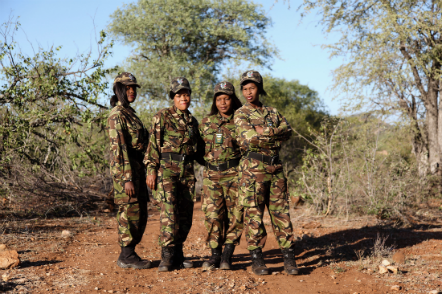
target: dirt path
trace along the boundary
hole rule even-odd
[[[293,219],[297,234],[302,237],[297,246],[297,260],[302,272],[300,276],[288,276],[283,271],[283,260],[272,232],[268,215],[265,221],[269,236],[264,252],[266,262],[272,273],[268,276],[256,276],[252,274],[249,256],[243,237],[235,252],[233,271],[203,271],[201,267],[203,261],[210,252],[204,245],[205,232],[200,204],[195,207],[194,224],[184,250],[185,255],[195,263],[196,268],[178,270],[167,273],[158,273],[157,269],[160,258],[160,250],[157,244],[159,229],[159,216],[157,211],[151,211],[143,241],[137,248],[139,255],[153,261],[153,268],[145,270],[120,269],[116,264],[119,248],[116,242],[116,220],[108,214],[91,218],[25,222],[18,225],[14,232],[0,236],[0,242],[19,250],[23,263],[19,269],[0,271],[0,275],[8,275],[8,281],[0,284],[0,292],[23,293],[351,293],[424,293],[442,288],[440,275],[442,246],[442,231],[439,227],[404,230],[380,227],[374,218],[362,218],[349,221],[307,217],[300,209],[292,213],[298,217]],[[381,239],[390,236],[382,250],[387,258],[393,252],[387,244],[392,243],[407,253],[407,264],[400,266],[401,271],[399,275],[389,274],[381,275],[377,273],[378,260],[369,252],[376,238]],[[74,237],[62,238],[60,232],[65,229],[70,230]],[[400,291],[391,290],[392,285],[400,286]]]

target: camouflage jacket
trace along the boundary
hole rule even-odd
[[[281,143],[289,139],[291,135],[292,130],[286,119],[274,108],[262,105],[262,112],[249,104],[248,102],[235,112],[234,122],[237,127],[236,133],[237,135],[237,140],[240,146],[241,152],[243,154],[249,151],[256,152],[264,155],[273,156],[279,155],[279,151],[281,147]],[[263,135],[261,135],[255,130],[254,126],[263,126]]]
[[[108,132],[110,140],[110,149],[111,153],[110,160],[110,168],[111,174],[116,182],[123,187],[124,187],[125,182],[132,181],[133,177],[133,172],[137,172],[139,169],[134,170],[134,165],[138,167],[142,165],[143,156],[148,144],[148,133],[142,122],[137,116],[134,109],[130,107],[124,108],[119,101],[111,111],[108,118]]]
[[[203,119],[199,127],[200,132],[205,144],[205,154],[204,158],[206,162],[217,165],[232,159],[239,159],[241,156],[239,146],[236,140],[236,132],[235,134],[236,127],[234,123],[233,114],[228,118],[223,118],[219,113],[214,115],[206,117]],[[216,134],[222,134],[221,139],[216,139]]]
[[[160,157],[161,153],[169,152],[173,153],[189,155],[200,164],[204,165],[204,142],[201,137],[198,128],[198,122],[190,113],[186,114],[181,111],[174,106],[160,110],[153,118],[150,134],[150,141],[143,161],[147,168],[147,175],[155,174],[160,165]]]

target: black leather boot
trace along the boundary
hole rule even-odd
[[[252,250],[250,251],[252,259],[252,270],[254,274],[259,275],[268,275],[269,273],[269,271],[265,264],[262,254],[262,249],[260,248],[256,248],[258,249]]]
[[[185,259],[183,252],[183,244],[176,244],[174,248],[175,249],[174,254],[173,264],[174,266],[178,266],[181,268],[191,268],[193,267],[193,263],[190,261]]]
[[[292,248],[285,249],[281,249],[283,255],[284,261],[284,268],[286,273],[290,275],[297,275],[299,274],[299,270],[296,264],[295,259],[295,254],[293,246]]]
[[[231,260],[235,249],[235,245],[231,244],[226,244],[224,248],[224,250],[222,254],[220,266],[220,269],[225,270],[230,270],[231,268],[232,261]]]
[[[159,266],[158,269],[159,272],[166,272],[171,270],[173,264],[174,252],[174,247],[162,247],[161,257],[161,261]]]
[[[211,248],[212,254],[212,255],[209,260],[204,262],[202,266],[204,268],[202,269],[208,270],[219,267],[221,259],[222,247],[218,247],[220,248]]]
[[[127,246],[125,247],[121,247],[121,252],[119,257],[117,261],[117,265],[122,268],[147,269],[151,267],[151,262],[147,260],[142,260],[135,252],[135,246]]]

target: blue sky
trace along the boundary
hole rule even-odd
[[[39,45],[46,49],[53,45],[57,46],[63,45],[61,57],[74,55],[78,52],[87,52],[95,41],[95,34],[106,27],[110,20],[109,15],[125,3],[134,2],[129,0],[79,0],[75,1],[59,0],[0,0],[0,19],[2,23],[8,20],[9,16],[20,16],[21,30],[16,36],[16,40],[24,52],[32,53],[28,40],[35,45]],[[320,48],[321,44],[337,41],[338,36],[333,35],[326,38],[321,29],[317,24],[319,17],[315,15],[310,15],[300,23],[300,13],[296,11],[296,4],[292,1],[292,6],[290,10],[284,1],[264,0],[255,0],[254,3],[261,3],[264,9],[272,19],[273,25],[267,32],[268,39],[280,50],[281,59],[275,60],[270,73],[274,76],[291,80],[295,79],[317,91],[332,114],[339,114],[339,102],[331,99],[336,94],[327,90],[332,84],[332,78],[331,71],[340,65],[342,60],[336,59],[330,60],[328,52]],[[114,49],[114,55],[106,61],[106,66],[112,66],[120,63],[130,54],[130,48],[117,43]]]

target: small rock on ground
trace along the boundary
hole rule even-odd
[[[65,230],[63,230],[61,234],[62,234],[62,237],[68,237],[72,236],[72,235],[71,231]]]
[[[0,251],[0,269],[8,269],[13,268],[19,265],[20,263],[20,261],[18,253],[16,250],[8,250],[4,251]]]
[[[379,273],[381,274],[388,273],[388,269],[383,265],[380,265],[379,268]]]
[[[401,286],[397,285],[395,285],[391,287],[391,290],[398,291],[399,291],[401,290]]]
[[[405,254],[403,252],[399,251],[400,252],[396,252],[392,257],[393,261],[398,264],[405,264]]]

